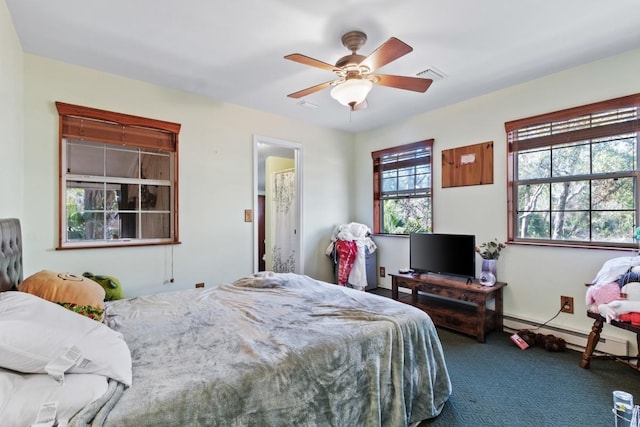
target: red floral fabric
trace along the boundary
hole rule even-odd
[[[338,240],[335,244],[335,249],[338,255],[338,285],[344,286],[347,284],[350,273],[357,254],[357,246],[355,241],[348,241]]]

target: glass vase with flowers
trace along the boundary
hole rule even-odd
[[[503,249],[506,248],[506,244],[498,241],[496,237],[494,240],[482,243],[475,248],[477,253],[482,257],[482,263],[481,274],[479,279],[481,284],[489,286],[493,286],[497,280],[497,262]]]

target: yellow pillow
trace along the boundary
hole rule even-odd
[[[104,305],[105,291],[101,285],[90,279],[80,275],[76,275],[43,270],[28,277],[18,286],[18,290],[35,295],[52,302],[57,303],[73,311],[99,321],[102,320],[104,312]]]

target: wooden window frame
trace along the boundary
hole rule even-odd
[[[373,234],[394,235],[390,233],[384,233],[381,221],[383,217],[382,206],[382,170],[396,169],[403,166],[430,165],[431,182],[433,182],[433,148],[434,138],[420,141],[375,151],[371,153],[373,164]],[[414,151],[424,149],[428,150],[428,155],[422,158],[405,161],[388,165],[383,164],[382,160],[385,156],[394,155]],[[432,186],[422,195],[413,197],[423,197],[431,199],[431,212],[430,217],[433,218],[433,195]],[[433,230],[433,220],[431,220],[430,229]]]
[[[599,138],[640,132],[640,93],[626,96],[512,121],[504,123],[507,136],[507,195],[508,241],[512,243],[578,247],[625,248],[637,248],[637,243],[619,243],[589,240],[585,241],[550,239],[538,239],[517,237],[518,218],[517,193],[519,182],[516,178],[517,170],[517,154],[522,151],[538,148],[546,148],[568,143],[585,141]],[[577,121],[583,118],[586,122],[599,114],[636,107],[636,118],[617,122],[613,121],[604,125],[577,126],[574,130],[568,127],[557,132],[535,132],[523,138],[518,139],[518,132],[537,127],[550,129],[557,124],[562,126],[571,121]],[[540,179],[539,183],[561,181],[567,181],[632,177],[635,181],[635,222],[638,226],[640,197],[639,188],[639,167],[638,156],[640,145],[640,135],[636,135],[636,167],[634,171],[603,174],[588,173],[587,175]]]
[[[59,102],[55,102],[59,117],[59,144],[58,148],[59,170],[58,242],[57,249],[78,249],[179,244],[179,212],[178,208],[179,192],[179,175],[178,162],[180,124],[175,123]],[[171,185],[172,196],[170,234],[170,238],[141,239],[143,238],[117,240],[112,242],[104,240],[89,240],[71,243],[66,240],[65,228],[67,223],[65,215],[66,173],[63,169],[64,160],[63,156],[66,138],[83,141],[87,141],[139,149],[155,150],[173,154]]]

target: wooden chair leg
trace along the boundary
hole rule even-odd
[[[593,352],[599,340],[601,332],[603,328],[603,319],[596,319],[593,324],[592,329],[589,335],[586,347],[581,359],[580,364],[580,368],[588,369],[590,365],[590,360]]]
[[[636,356],[636,364],[635,368],[636,370],[640,370],[640,333],[637,333],[636,336],[636,343],[638,351],[637,355]]]

